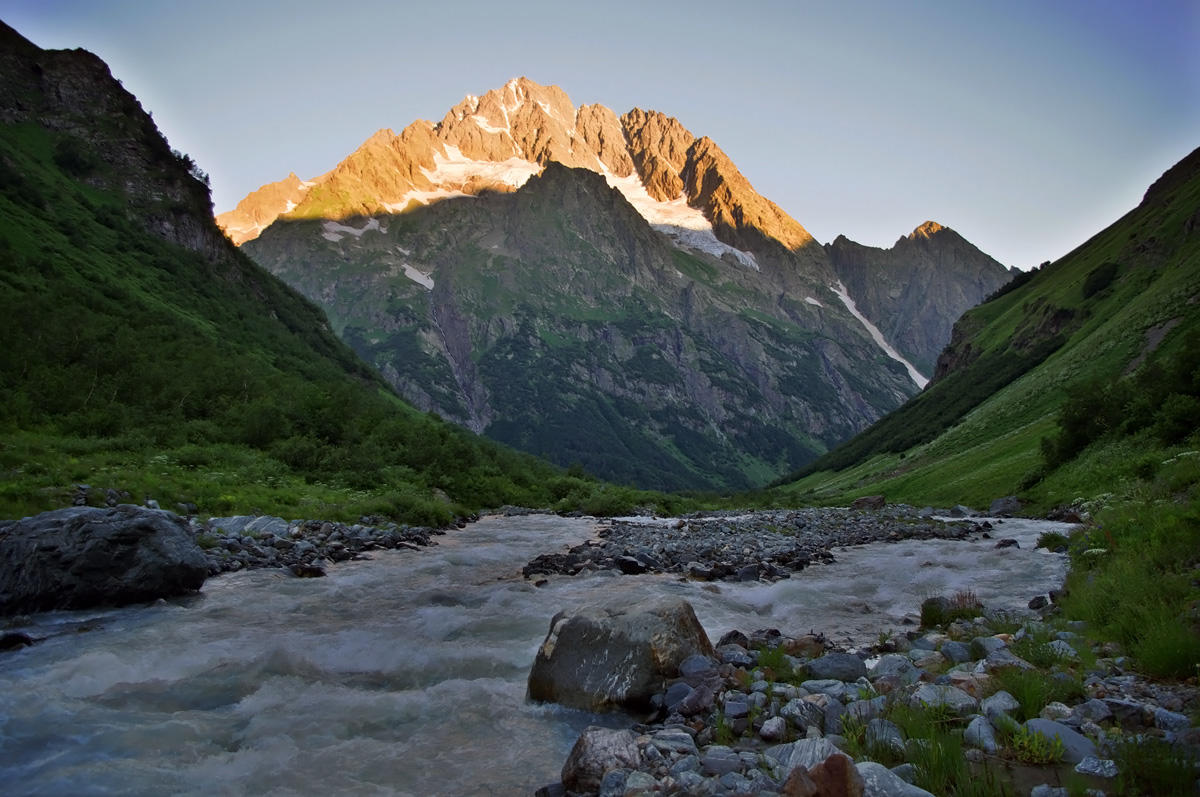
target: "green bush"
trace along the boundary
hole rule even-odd
[[[1113,262],[1106,262],[1092,270],[1085,278],[1081,288],[1082,298],[1087,299],[1108,287],[1114,280],[1120,270],[1120,264]]]

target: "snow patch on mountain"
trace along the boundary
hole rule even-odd
[[[332,242],[341,241],[347,234],[359,239],[367,231],[387,232],[387,228],[380,225],[379,219],[371,218],[366,221],[364,227],[360,228],[344,225],[334,221],[325,221],[322,225],[323,232],[322,237]]]
[[[659,201],[650,196],[636,172],[627,177],[618,177],[605,170],[603,175],[610,186],[619,190],[636,210],[657,230],[667,235],[679,248],[700,250],[719,258],[727,254],[732,255],[741,264],[756,271],[761,270],[753,254],[732,247],[717,239],[710,222],[699,209],[688,206],[685,194],[669,202]]]
[[[430,275],[420,271],[409,264],[405,263],[403,266],[405,276],[429,290],[433,290],[434,286],[434,281]]]
[[[444,144],[445,154],[434,152],[434,161],[435,165],[433,170],[421,169],[426,177],[441,189],[461,190],[465,184],[474,179],[504,184],[517,188],[523,185],[531,177],[541,171],[541,166],[533,162],[515,156],[499,162],[474,160],[466,157],[456,146]]]
[[[823,303],[815,298],[810,296],[805,296],[805,302],[818,307],[824,307]]]
[[[847,292],[843,283],[839,280],[831,289],[839,298],[853,316],[861,323],[878,346],[891,358],[904,366],[913,382],[922,390],[930,381],[888,343],[878,328],[871,322],[858,310],[854,301]]]

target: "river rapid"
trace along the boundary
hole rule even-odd
[[[775,627],[790,635],[816,630],[837,641],[865,644],[915,613],[922,598],[970,588],[991,608],[1022,609],[1030,598],[1062,583],[1066,557],[1032,549],[1038,533],[1069,527],[1045,521],[1005,520],[993,536],[1017,538],[1021,548],[994,549],[995,539],[905,541],[836,550],[837,563],[813,567],[775,584],[682,582],[671,576],[620,576],[609,573],[551,578],[541,588],[521,577],[521,567],[535,556],[582,542],[595,534],[596,520],[529,516],[491,517],[442,537],[425,551],[372,551],[373,559],[333,565],[325,579],[298,579],[265,569],[210,578],[197,598],[126,609],[40,614],[19,630],[47,641],[0,656],[0,778],[6,794],[260,794],[463,795],[526,794],[556,779],[576,736],[587,724],[629,725],[630,719],[525,703],[525,679],[554,613],[619,597],[671,595],[688,599],[714,642],[725,631]]]

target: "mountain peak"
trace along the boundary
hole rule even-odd
[[[908,237],[911,241],[917,238],[930,238],[935,234],[948,228],[932,220],[928,220],[915,228]]]

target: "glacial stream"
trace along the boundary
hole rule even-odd
[[[525,678],[553,613],[621,596],[669,594],[689,599],[713,641],[727,630],[775,627],[793,635],[816,629],[839,641],[870,642],[880,630],[898,629],[924,598],[970,587],[989,607],[1023,609],[1029,598],[1061,583],[1066,558],[1032,549],[1038,533],[1067,526],[1041,521],[1008,520],[996,527],[992,540],[914,541],[835,550],[837,563],[808,569],[777,584],[704,584],[663,576],[554,577],[542,588],[521,578],[520,569],[533,556],[582,542],[595,533],[593,520],[534,516],[488,519],[438,538],[440,545],[423,550],[372,552],[373,559],[334,565],[324,579],[297,579],[264,569],[212,578],[197,598],[126,609],[42,614],[21,631],[48,640],[23,650],[0,653],[0,781],[6,794],[256,794],[461,795],[526,794],[555,779],[576,736],[589,723],[628,725],[629,719],[525,703]],[[994,549],[999,537],[1017,538],[1021,548]]]

